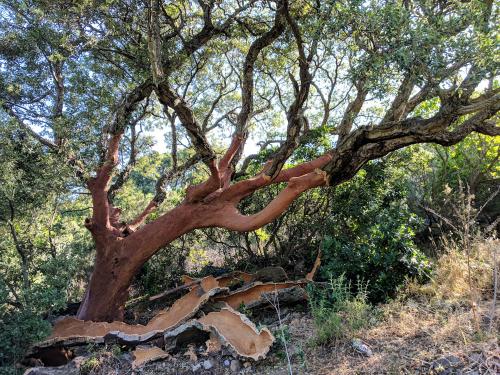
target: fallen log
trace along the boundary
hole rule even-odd
[[[179,286],[160,293],[150,297],[144,297],[136,302],[138,303],[146,301],[151,302],[157,302],[164,299],[173,294],[186,290],[188,290],[196,286],[200,283],[202,279],[197,279],[186,275],[182,275],[182,280],[184,284]],[[254,275],[245,272],[239,271],[235,271],[228,274],[222,275],[215,278],[218,282],[220,287],[227,287],[229,288],[240,283],[244,284],[250,282],[254,280]],[[133,305],[135,301],[131,301],[127,307],[129,307]]]

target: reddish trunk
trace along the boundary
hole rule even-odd
[[[154,199],[141,214],[127,225],[120,221],[121,211],[110,204],[107,194],[113,168],[118,161],[118,146],[121,135],[114,135],[110,140],[106,161],[99,170],[95,178],[90,179],[88,184],[93,200],[93,216],[85,222],[92,235],[96,245],[96,256],[94,269],[87,288],[86,294],[78,313],[78,318],[83,320],[104,321],[122,320],[129,287],[140,267],[160,249],[184,234],[196,228],[219,227],[240,231],[250,231],[268,223],[281,214],[295,198],[307,189],[323,185],[326,181],[324,173],[315,169],[321,167],[333,158],[329,153],[315,160],[281,172],[273,179],[262,174],[251,179],[230,185],[231,161],[242,141],[242,137],[236,136],[228,150],[219,163],[213,160],[209,162],[211,174],[205,182],[187,189],[185,201],[180,205],[140,228],[148,216],[159,204]],[[241,214],[237,209],[238,202],[256,190],[272,183],[288,182],[288,186],[263,210],[255,214],[247,216]]]
[[[94,268],[88,284],[85,296],[77,315],[79,319],[97,321],[114,321],[123,319],[124,306],[129,295],[128,291],[134,276],[142,266],[155,252],[183,234],[191,230],[202,221],[208,222],[203,217],[202,213],[208,211],[199,206],[181,205],[155,221],[163,229],[159,231],[157,225],[147,225],[139,232],[133,233],[126,237],[116,237],[108,235],[109,231],[102,233],[93,232],[94,239],[97,246]]]
[[[78,318],[85,320],[102,321],[108,321],[123,320],[124,305],[128,297],[128,289],[132,280],[140,265],[136,267],[125,266],[127,261],[120,253],[120,248],[115,246],[110,246],[97,252],[93,272],[88,284],[85,297],[78,312]]]

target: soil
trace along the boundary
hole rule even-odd
[[[404,302],[395,302],[379,307],[368,328],[356,333],[356,338],[371,349],[372,355],[368,356],[353,348],[352,338],[347,338],[322,346],[314,345],[315,329],[314,322],[309,312],[302,306],[281,309],[281,330],[277,314],[274,310],[261,311],[250,318],[270,328],[277,335],[286,326],[286,346],[277,340],[267,358],[257,363],[235,359],[227,351],[206,355],[204,346],[185,348],[166,359],[148,364],[141,368],[131,369],[132,358],[131,352],[120,352],[115,348],[93,348],[94,352],[82,350],[79,357],[64,368],[54,369],[44,368],[32,369],[29,375],[54,374],[142,374],[146,375],[161,374],[187,375],[248,374],[284,375],[289,373],[287,352],[290,360],[292,374],[315,374],[319,375],[360,374],[500,374],[500,353],[498,340],[500,327],[497,321],[488,332],[491,301],[481,302],[474,313],[468,306],[438,302],[422,302],[408,300]],[[500,316],[500,310],[497,306],[496,316]]]

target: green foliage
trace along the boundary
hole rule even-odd
[[[144,294],[153,295],[175,286],[175,284],[185,272],[185,263],[187,251],[181,247],[180,248],[178,243],[173,243],[168,247],[160,251],[156,254],[144,265],[136,276],[134,283],[135,292],[133,296],[139,296]]]
[[[80,366],[80,372],[82,375],[86,375],[98,370],[101,364],[98,358],[92,356],[82,361],[82,362]]]
[[[397,156],[368,164],[355,178],[337,188],[329,222],[322,244],[323,253],[320,274],[323,278],[345,276],[348,280],[355,281],[360,278],[368,283],[368,298],[374,302],[382,301],[393,295],[407,277],[424,279],[430,270],[430,265],[424,254],[419,251],[414,242],[414,234],[421,224],[417,216],[411,211],[407,201],[410,186],[410,177],[398,163],[404,162],[410,154],[401,153]]]
[[[50,333],[50,324],[34,311],[30,309],[25,309],[20,311],[14,311],[0,315],[0,373],[9,371],[9,367],[12,370],[15,366],[16,361],[22,358],[29,347],[34,342],[42,339]]]
[[[25,134],[9,126],[0,128],[0,213],[0,298],[0,368],[4,371],[13,371],[14,366],[33,342],[41,339],[49,333],[49,325],[45,318],[66,307],[66,302],[80,299],[82,292],[81,284],[87,277],[86,272],[92,259],[89,255],[89,237],[80,225],[86,210],[79,210],[89,203],[72,196],[70,205],[65,188],[70,179],[68,170],[61,166],[57,155],[46,154],[41,146],[27,138]],[[64,212],[69,208],[71,212]]]
[[[350,281],[347,280],[343,274],[336,278],[331,277],[326,288],[319,287],[312,284],[308,285],[309,302],[316,329],[315,343],[319,345],[326,344],[333,341],[341,339],[349,339],[359,330],[367,326],[370,318],[372,309],[368,302],[367,295],[366,285],[358,281],[357,291],[353,293]]]
[[[458,214],[452,209],[456,202],[454,201],[460,194],[469,193],[473,195],[473,204],[476,209],[483,207],[479,220],[484,223],[492,223],[500,213],[500,201],[496,199],[489,199],[497,188],[500,177],[500,137],[490,137],[474,134],[458,144],[449,148],[438,146],[427,147],[434,156],[427,169],[419,172],[420,180],[424,182],[415,185],[415,194],[420,197],[423,206],[434,208],[447,217],[453,217]],[[429,220],[436,220],[437,218],[430,216]],[[429,215],[429,212],[425,212],[421,215]]]
[[[291,336],[290,331],[288,325],[282,325],[277,328],[273,331],[274,336],[278,339],[276,344],[277,348],[277,357],[281,359],[282,360],[286,360],[286,352],[285,347],[290,344]]]

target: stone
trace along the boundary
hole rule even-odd
[[[245,368],[249,368],[251,365],[251,363],[247,361],[243,363],[243,367]]]
[[[192,371],[195,372],[196,372],[201,369],[202,365],[202,364],[199,363],[192,366]]]
[[[213,360],[208,359],[208,360],[203,361],[203,367],[206,371],[207,370],[211,369],[214,365],[212,361]]]
[[[232,372],[238,372],[240,370],[241,366],[241,362],[239,360],[235,359],[231,361],[230,368]]]
[[[357,352],[366,356],[370,357],[374,354],[373,353],[370,347],[361,340],[356,338],[352,340],[352,345],[353,349],[357,351]]]
[[[228,359],[227,359],[223,361],[223,365],[226,367],[229,367],[231,363],[232,362]]]
[[[431,369],[438,373],[443,375],[448,374],[454,373],[454,369],[462,366],[463,364],[462,360],[455,356],[451,355],[449,356],[440,358],[434,361],[431,366]]]

